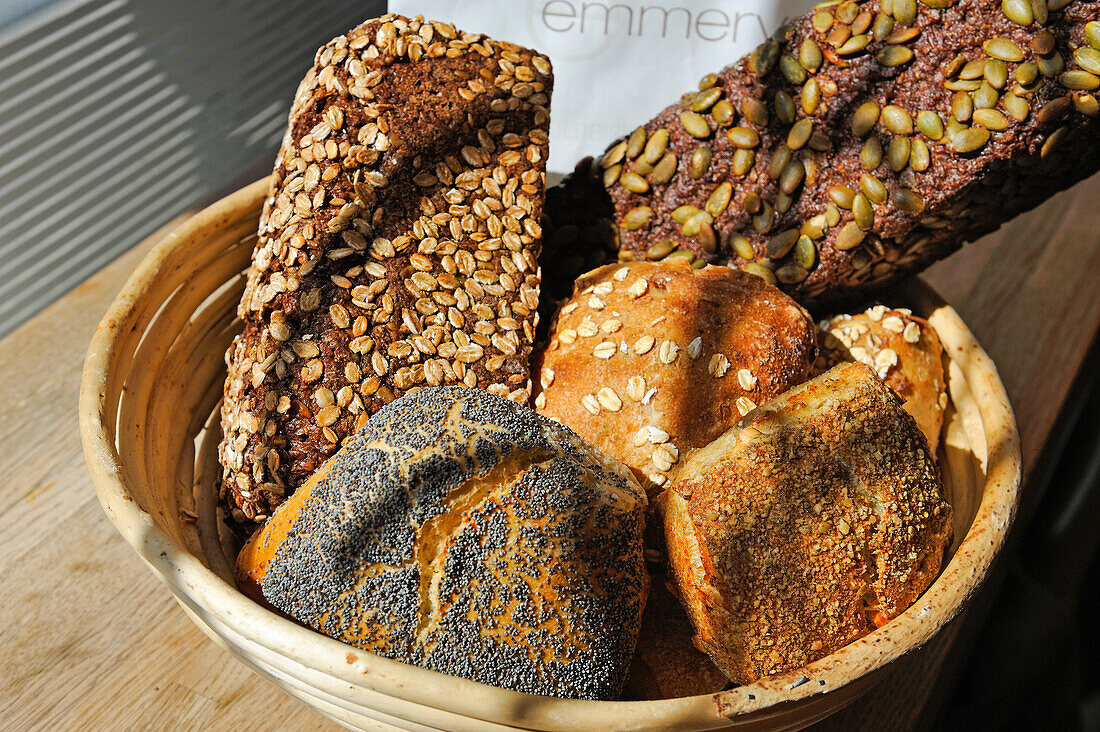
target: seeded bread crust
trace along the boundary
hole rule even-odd
[[[566,428],[523,407],[479,389],[440,386],[404,396],[380,411],[255,534],[237,560],[243,588],[308,626],[359,648],[451,675],[528,693],[568,697],[610,699],[618,697],[631,660],[648,586],[641,548],[646,497],[629,472]]]
[[[744,428],[732,430],[690,457],[675,484],[661,496],[669,558],[682,599],[696,629],[698,646],[735,682],[748,683],[764,676],[792,670],[825,656],[905,611],[937,576],[951,532],[951,507],[945,500],[935,461],[913,418],[904,411],[897,396],[864,364],[846,363],[792,389],[749,415]]]
[[[239,310],[245,329],[228,350],[219,457],[225,472],[221,492],[232,521],[248,531],[264,519],[380,407],[409,390],[443,383],[476,386],[524,403],[531,395],[528,362],[537,322],[540,276],[538,264],[551,85],[550,61],[533,51],[456,29],[448,24],[388,15],[362,25],[322,47],[297,92],[259,226],[259,236]]]
[[[590,267],[618,254],[620,259],[661,259],[669,255],[739,267],[775,282],[806,305],[846,298],[919,270],[1100,168],[1100,110],[1096,92],[1100,79],[1100,1],[938,0],[828,3],[785,26],[747,58],[700,81],[700,88],[612,146],[599,162],[586,161],[547,199],[545,272],[549,289],[559,297],[578,267]]]
[[[534,404],[539,413],[563,423],[633,470],[647,490],[652,492],[672,478],[686,454],[713,441],[755,407],[806,379],[816,354],[816,329],[807,312],[781,291],[748,274],[720,266],[694,271],[685,263],[638,263],[606,266],[584,275],[576,284],[575,294],[560,308],[535,367],[539,375]]]
[[[916,421],[929,443],[931,454],[936,455],[945,412],[948,402],[944,369],[944,350],[936,332],[927,321],[914,315],[908,309],[889,309],[882,305],[876,305],[861,313],[836,315],[819,323],[820,349],[811,374],[816,376],[843,362],[857,361],[871,367],[904,402],[903,407]]]

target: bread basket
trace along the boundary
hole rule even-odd
[[[1012,412],[996,369],[955,312],[919,280],[901,287],[891,305],[906,304],[932,322],[950,355],[949,384],[953,405],[945,422],[940,461],[956,516],[953,556],[935,583],[912,608],[874,633],[805,668],[721,693],[663,701],[594,702],[536,697],[477,684],[375,656],[313,632],[263,608],[238,593],[232,582],[232,550],[220,532],[214,502],[218,434],[217,411],[225,369],[224,352],[237,327],[235,312],[268,184],[263,179],[230,195],[187,220],[155,247],[124,287],[96,331],[85,362],[80,399],[80,422],[85,455],[101,504],[122,535],[169,588],[186,612],[213,640],[268,680],[336,721],[354,729],[529,730],[622,730],[797,729],[822,719],[866,693],[886,665],[921,646],[958,613],[985,576],[1006,535],[1015,510],[1020,478],[1019,440]]]

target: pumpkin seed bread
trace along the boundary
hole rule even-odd
[[[927,321],[914,315],[906,308],[891,309],[879,304],[853,315],[837,315],[819,322],[819,354],[811,371],[814,376],[821,374],[839,363],[856,360],[867,365],[904,401],[903,407],[915,420],[928,441],[932,455],[936,455],[948,400],[944,369],[944,350],[935,331]]]
[[[515,403],[479,389],[438,386],[403,396],[374,415],[254,536],[237,560],[242,588],[309,627],[365,650],[444,673],[527,693],[591,699],[616,699],[629,669],[648,585],[641,546],[646,497],[628,470],[589,445],[571,431]]]
[[[699,267],[711,262],[741,268],[779,286],[807,305],[849,296],[915,272],[1100,168],[1100,3],[1096,0],[827,0],[789,24],[738,63],[702,79],[697,90],[612,145],[598,161],[583,161],[558,191],[548,193],[544,269],[550,290],[560,293],[576,273],[617,255],[621,261],[682,257]]]
[[[380,407],[411,389],[446,384],[477,386],[522,403],[531,393],[528,362],[536,327],[540,280],[538,265],[552,75],[549,60],[534,51],[459,30],[448,24],[388,15],[366,23],[323,46],[297,92],[259,226],[259,234],[239,311],[245,329],[228,350],[220,455],[225,474],[220,495],[234,523],[248,530],[263,520]]]
[[[574,294],[559,310],[545,347],[536,358],[537,385],[534,404],[539,413],[563,423],[630,468],[651,493],[667,483],[689,451],[710,443],[755,407],[806,379],[816,351],[816,329],[808,313],[783,292],[744,272],[719,266],[695,271],[684,262],[634,263],[601,267],[577,281]]]
[[[951,533],[951,506],[945,501],[936,463],[920,430],[892,391],[863,363],[845,363],[787,392],[746,416],[745,422],[689,457],[677,480],[661,497],[669,559],[682,599],[696,629],[696,643],[735,682],[744,683],[812,663],[878,627],[907,609],[937,576]]]

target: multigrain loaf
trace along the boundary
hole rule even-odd
[[[871,367],[904,402],[903,407],[915,420],[928,441],[933,456],[937,452],[944,413],[948,404],[944,368],[944,350],[935,331],[927,321],[902,308],[898,309],[875,305],[860,313],[837,315],[819,322],[820,350],[811,372],[815,377],[841,362],[858,361]]]
[[[228,350],[219,457],[224,469],[221,497],[234,524],[253,529],[381,406],[413,388],[446,384],[476,386],[524,403],[531,393],[527,359],[534,339],[539,291],[538,257],[552,79],[549,61],[534,51],[459,30],[448,24],[390,15],[367,22],[322,47],[297,92],[261,218],[258,238],[239,311],[245,329]]]
[[[951,532],[951,507],[945,500],[937,466],[913,418],[902,409],[898,397],[863,363],[845,363],[787,392],[747,416],[745,423],[689,457],[676,482],[661,496],[669,560],[682,599],[696,629],[697,643],[732,680],[745,684],[764,676],[791,670],[825,656],[905,611],[937,576]]]
[[[669,481],[687,453],[714,440],[758,404],[767,401],[806,378],[816,352],[816,329],[807,312],[781,291],[746,273],[719,266],[693,271],[686,262],[608,265],[583,276],[556,316],[545,347],[536,357],[534,370],[538,375],[534,404],[539,412],[566,425],[633,470],[650,492]]]
[[[646,497],[629,472],[565,428],[519,405],[481,390],[440,386],[403,396],[373,416],[252,538],[237,560],[241,588],[309,627],[360,648],[437,671],[523,692],[566,697],[616,699],[629,669],[648,585],[641,544]]]
[[[597,161],[583,161],[563,185],[548,192],[544,268],[548,288],[561,298],[575,275],[609,258],[657,260],[672,256],[739,267],[777,283],[806,305],[846,297],[918,270],[1100,168],[1100,3],[1096,0],[876,0],[872,2],[827,2],[783,27],[744,60],[700,80],[699,88],[615,144]]]

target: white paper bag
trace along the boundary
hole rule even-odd
[[[533,48],[547,55],[553,64],[555,84],[552,100],[549,170],[567,174],[583,156],[598,154],[615,138],[627,133],[695,87],[701,77],[732,63],[763,41],[785,19],[806,11],[811,0],[607,0],[598,3],[581,0],[389,0],[390,11],[451,22],[463,30],[482,33]]]

